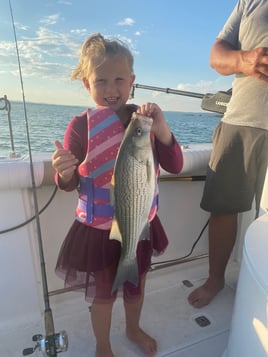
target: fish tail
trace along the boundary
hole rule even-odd
[[[134,259],[128,260],[120,260],[118,266],[117,271],[114,282],[113,284],[111,293],[113,293],[122,285],[127,281],[128,281],[135,285],[136,286],[138,286],[139,280],[138,269],[136,257],[132,258]]]

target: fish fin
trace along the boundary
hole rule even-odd
[[[110,232],[109,239],[111,239],[118,240],[122,245],[122,237],[118,224],[117,220],[114,218],[112,222],[111,230]]]
[[[132,258],[134,259],[120,259],[117,269],[117,271],[111,292],[112,294],[122,285],[127,281],[133,284],[137,287],[139,282],[138,268],[137,263],[136,257]]]
[[[142,240],[150,240],[150,225],[149,221],[147,221],[140,235],[139,241]]]
[[[115,203],[115,197],[114,193],[115,181],[114,174],[111,179],[110,188],[110,201],[111,205],[113,205],[114,207]]]

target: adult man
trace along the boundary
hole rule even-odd
[[[222,120],[215,130],[213,138],[213,149],[209,165],[201,206],[205,210],[211,212],[209,227],[209,276],[206,282],[190,294],[188,298],[190,304],[199,308],[209,303],[224,286],[224,280],[225,270],[236,239],[238,213],[250,210],[255,196],[256,210],[258,211],[268,160],[268,0],[239,0],[232,13],[219,34],[211,50],[210,63],[213,68],[222,75],[228,75],[235,74],[231,99],[228,105],[227,110]]]

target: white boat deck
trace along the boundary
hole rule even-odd
[[[207,258],[186,263],[150,272],[148,276],[141,326],[158,341],[158,352],[156,356],[187,357],[221,357],[226,347],[232,315],[239,264],[241,260],[244,235],[249,225],[255,218],[254,206],[251,211],[239,215],[238,239],[227,270],[226,286],[213,301],[210,305],[198,310],[188,304],[187,297],[192,289],[202,284],[207,277],[208,265]],[[26,226],[1,235],[0,240],[0,278],[1,293],[0,316],[0,357],[20,357],[25,348],[35,347],[31,336],[45,333],[43,313],[42,283],[35,221]],[[164,255],[160,257],[164,261],[187,255],[204,227],[209,215],[200,209],[199,205],[204,182],[192,180],[173,180],[160,180],[160,204],[159,216],[169,238],[169,245]],[[55,333],[66,330],[69,340],[69,350],[60,354],[64,357],[94,357],[95,341],[90,322],[88,306],[82,293],[74,291],[49,297],[54,319]],[[73,220],[73,212],[77,201],[76,192],[68,193],[58,191],[48,208],[41,215],[41,223],[49,291],[61,289],[63,282],[55,274],[54,269],[60,246]],[[27,165],[22,162],[18,165],[10,162],[1,163],[1,209],[2,215],[0,231],[23,222],[34,215]],[[143,357],[143,353],[126,338],[124,331],[125,326],[123,302],[118,298],[114,307],[111,334],[112,347],[116,357]],[[53,172],[49,174],[48,161],[42,165],[37,161],[40,172],[38,183],[44,182],[38,189],[38,199],[40,207],[44,207],[54,190],[51,184]],[[198,148],[196,152],[185,151],[186,163],[191,164],[195,161],[200,164],[200,154],[207,161],[208,150]],[[207,229],[194,249],[196,255],[207,254]],[[262,199],[262,210],[268,211],[268,174]],[[202,322],[208,319],[210,323],[202,327],[196,323],[198,317]],[[42,352],[37,350],[31,355],[35,357],[43,356]],[[194,285],[190,288],[183,284],[186,279]],[[193,168],[185,166],[186,174],[192,172]],[[160,261],[155,257],[153,262]]]
[[[198,310],[188,304],[187,297],[192,289],[200,285],[207,275],[207,258],[198,260],[151,272],[148,275],[145,300],[142,315],[141,326],[158,341],[158,356],[187,357],[221,357],[226,346],[231,318],[238,268],[237,264],[229,263],[226,286],[219,294],[210,305]],[[78,292],[69,292],[61,295],[51,296],[50,301],[54,317],[55,333],[66,330],[69,340],[69,351],[59,354],[68,357],[94,357],[95,344],[88,313],[88,305],[84,300],[83,294]],[[44,332],[44,320],[36,325],[26,325],[14,331],[1,331],[0,357],[21,357],[23,349],[27,347],[33,347],[32,336]],[[124,333],[124,312],[122,300],[118,298],[114,306],[111,334],[112,346],[116,357],[136,357],[144,355],[135,345],[128,341]],[[200,327],[195,319],[200,317],[203,322],[207,318],[210,322],[209,326]],[[189,280],[195,287],[189,288],[183,284],[183,280]],[[31,356],[42,356],[41,352],[36,350]]]

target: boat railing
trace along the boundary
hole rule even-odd
[[[18,157],[21,155],[17,153],[16,154],[15,150],[13,134],[11,118],[11,104],[6,95],[2,96],[4,97],[0,97],[0,110],[3,110],[7,112],[7,116],[8,120],[9,130],[11,146],[11,151],[9,155],[10,158]]]

